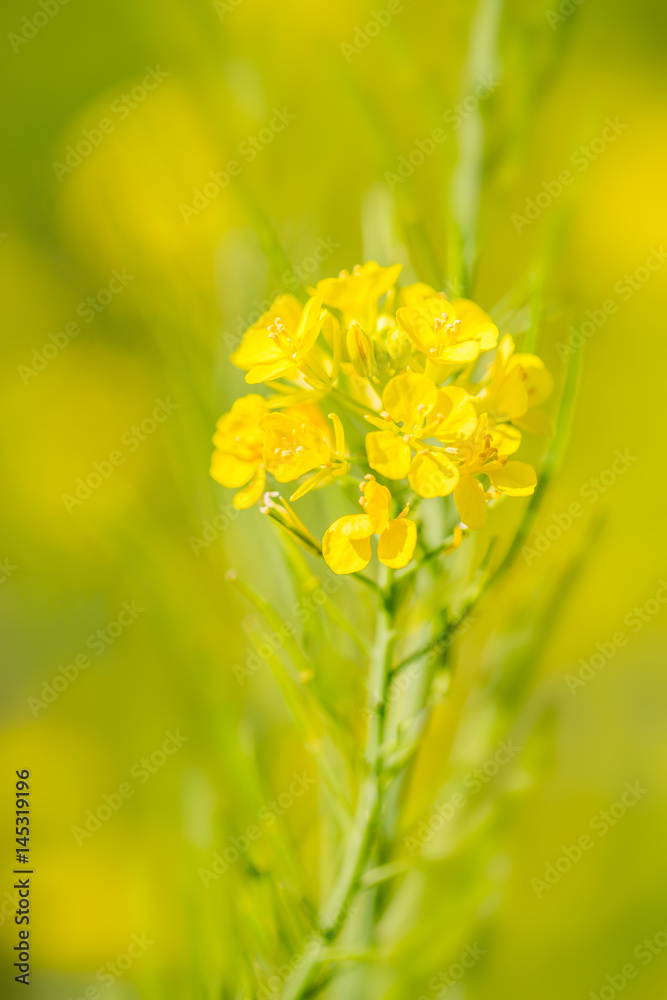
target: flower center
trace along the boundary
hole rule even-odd
[[[270,340],[275,343],[281,352],[294,358],[297,356],[292,341],[292,336],[280,317],[275,317],[274,322],[268,326],[268,335]]]

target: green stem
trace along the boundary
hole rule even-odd
[[[340,871],[329,896],[322,906],[316,935],[317,943],[300,966],[296,975],[286,983],[282,993],[282,1000],[301,1000],[307,993],[328,954],[328,950],[341,932],[355,897],[361,887],[362,876],[370,860],[380,827],[383,786],[383,746],[387,701],[395,636],[394,620],[389,582],[381,591],[382,597],[379,603],[375,639],[371,657],[368,696],[369,723],[365,749],[367,772],[360,789],[353,823],[348,835]]]
[[[351,578],[357,580],[376,594],[381,602],[384,598],[384,593],[382,588],[372,579],[359,572],[357,572],[351,575]]]

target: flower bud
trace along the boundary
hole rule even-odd
[[[373,343],[371,339],[357,322],[352,322],[346,336],[346,344],[348,355],[356,373],[366,378],[374,377],[377,373],[377,367]]]

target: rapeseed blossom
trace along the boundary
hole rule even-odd
[[[503,496],[524,497],[533,493],[538,479],[531,465],[510,458],[520,447],[523,432],[551,434],[551,419],[540,407],[552,391],[552,379],[539,356],[517,352],[511,336],[499,337],[497,326],[480,306],[468,299],[449,299],[423,282],[397,288],[401,266],[383,267],[372,261],[318,282],[305,304],[292,295],[283,295],[247,330],[231,359],[253,386],[265,382],[268,395],[250,394],[239,398],[217,423],[210,474],[222,485],[238,490],[233,501],[237,508],[253,507],[265,494],[268,475],[278,483],[296,483],[290,501],[338,482],[346,492],[360,479],[362,513],[342,513],[325,532],[320,547],[308,531],[308,548],[321,554],[335,574],[360,572],[371,561],[371,538],[378,535],[378,561],[397,570],[411,562],[418,544],[418,523],[408,516],[410,506],[451,496],[461,522],[456,531],[480,529],[486,522],[488,504]],[[293,533],[302,541],[306,526]],[[280,522],[290,530],[290,518]]]

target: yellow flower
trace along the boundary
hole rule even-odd
[[[330,448],[327,439],[329,429],[316,406],[306,404],[288,407],[282,411],[272,412],[262,418],[260,427],[264,434],[264,461],[267,470],[281,483],[292,481],[298,478],[303,474],[328,462],[330,458]]]
[[[251,384],[269,381],[277,378],[296,379],[303,368],[306,357],[313,347],[319,335],[326,313],[322,306],[322,296],[311,298],[304,307],[293,295],[283,295],[278,297],[269,310],[252,326],[245,333],[241,343],[231,356],[231,361],[238,367],[247,372],[246,381]]]
[[[236,488],[247,485],[234,496],[233,505],[240,509],[249,507],[259,500],[264,490],[267,470],[279,483],[295,480],[305,473],[323,465],[331,466],[330,431],[318,408],[311,404],[299,404],[285,407],[282,411],[272,412],[269,403],[260,395],[248,395],[237,400],[230,411],[219,419],[213,441],[215,448],[211,463],[211,476],[225,487]]]
[[[401,288],[398,298],[399,307],[421,308],[427,299],[439,296],[437,291],[427,284],[418,282]]]
[[[290,497],[290,501],[294,501],[300,498],[312,489],[327,484],[335,478],[346,474],[349,470],[349,465],[345,456],[345,441],[343,425],[337,414],[330,412],[329,417],[333,424],[335,449],[330,452],[326,460],[322,463],[319,471],[299,487],[294,494]],[[325,424],[325,432],[328,433],[328,428]]]
[[[213,441],[215,448],[211,462],[210,475],[222,485],[229,488],[247,487],[234,495],[233,504],[238,510],[252,506],[260,497],[264,489],[265,481],[264,456],[264,432],[261,427],[261,422],[269,412],[269,406],[263,397],[252,393],[235,401],[230,412],[223,414],[218,421]]]
[[[395,520],[390,518],[391,495],[389,490],[375,481],[374,477],[368,475],[360,487],[362,494],[361,503],[364,513],[357,515],[346,515],[335,521],[326,532],[322,544],[323,557],[335,574],[348,574],[360,571],[369,563],[371,556],[370,538],[375,534],[379,535],[378,558],[384,565],[394,568],[403,568],[413,556],[417,538],[416,524],[407,518],[408,504]]]
[[[381,267],[373,260],[363,265],[356,265],[351,272],[341,271],[338,277],[321,280],[316,287],[316,293],[325,304],[340,310],[347,321],[355,320],[368,330],[374,329],[377,312],[378,300],[394,286],[401,269],[400,264],[385,268]]]
[[[507,455],[501,454],[494,445],[488,426],[487,414],[481,414],[474,435],[457,447],[457,457],[461,463],[458,468],[459,479],[454,491],[454,499],[462,522],[472,529],[480,528],[485,524],[487,514],[486,501],[493,495],[486,492],[481,482],[476,477],[481,474],[488,476],[496,492],[504,495],[521,497],[531,495],[534,491],[537,480],[531,465],[516,461],[508,461]]]
[[[432,362],[443,365],[455,366],[474,362],[481,352],[489,350],[497,344],[498,330],[489,317],[479,306],[469,300],[459,299],[451,303],[441,295],[425,298],[419,305],[399,308],[397,315],[398,326],[407,334],[414,346]],[[419,302],[419,292],[415,292],[413,300]]]
[[[422,497],[447,496],[454,488],[458,479],[457,469],[448,452],[453,444],[466,438],[476,429],[477,415],[469,395],[462,389],[453,385],[439,389],[429,377],[423,374],[409,372],[394,377],[388,382],[382,395],[383,418],[367,417],[368,421],[382,429],[366,435],[366,449],[370,467],[388,479],[401,479],[407,476],[413,489]],[[442,443],[442,447],[433,443],[433,438]]]
[[[553,386],[553,378],[540,358],[532,354],[516,354],[514,342],[511,336],[507,335],[500,342],[490,373],[490,379],[479,395],[479,411],[489,411],[493,418],[501,422],[508,420],[523,430],[547,436],[553,433],[552,421],[547,414],[535,409],[550,396]]]

